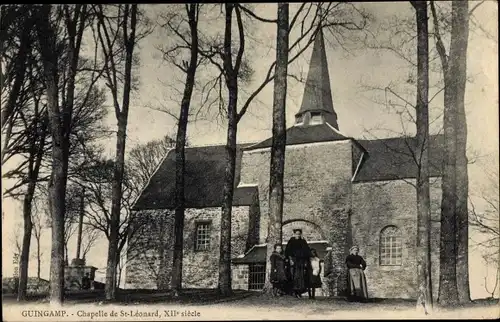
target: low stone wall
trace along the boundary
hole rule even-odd
[[[81,289],[81,285],[82,279],[88,272],[92,286],[95,276],[95,272],[98,268],[91,266],[66,266],[64,273],[65,284],[65,289],[68,289],[72,290],[77,289]]]

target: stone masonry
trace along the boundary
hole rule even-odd
[[[168,211],[150,210],[137,213],[136,218],[140,216],[141,220],[136,221],[144,226],[134,235],[129,246],[127,256],[126,288],[155,289],[168,289],[170,281],[173,249],[173,213]],[[203,209],[186,209],[184,230],[183,267],[183,288],[213,288],[217,286],[220,230],[220,208],[207,208]],[[233,218],[232,225],[232,249],[234,253],[239,254],[244,253],[248,235],[249,207],[243,206],[241,207],[233,207],[232,214]],[[195,226],[198,221],[211,222],[211,237],[209,250],[196,251],[194,245]]]
[[[333,246],[332,257],[332,264],[341,269],[336,270],[345,277],[344,261],[350,242],[348,215],[351,201],[352,155],[353,144],[351,140],[340,141],[308,144],[293,146],[287,146],[285,160],[285,188],[283,221],[305,220],[317,226],[322,240],[326,240]],[[270,149],[263,149],[244,152],[242,159],[241,185],[254,184],[258,186],[261,211],[260,231],[261,231],[259,243],[265,243],[267,234],[268,193]],[[340,289],[345,288],[345,278],[341,278]],[[311,239],[305,234],[305,239]]]
[[[330,248],[325,258],[322,294],[337,296],[347,295],[347,271],[345,259],[352,244],[359,245],[361,254],[367,262],[366,273],[369,297],[396,298],[416,298],[416,276],[417,210],[415,183],[418,170],[409,150],[417,142],[411,138],[400,137],[372,140],[356,140],[341,134],[333,101],[323,34],[320,29],[314,41],[301,107],[295,117],[295,124],[286,130],[286,142],[284,184],[283,242],[288,241],[293,228],[302,228],[307,241],[326,241]],[[186,201],[190,208],[186,210],[184,235],[183,288],[217,288],[219,257],[220,219],[226,165],[224,144],[216,146],[192,147],[186,149]],[[162,161],[133,207],[133,220],[138,230],[130,236],[127,255],[126,287],[167,289],[170,285],[173,248],[173,214],[175,195],[175,161],[171,154]],[[268,196],[271,137],[254,144],[239,144],[236,150],[235,193],[232,222],[232,258],[240,258],[232,264],[232,284],[234,289],[248,289],[249,264],[263,264],[263,253],[246,253],[253,245],[266,243],[268,231]],[[433,291],[436,296],[439,273],[440,184],[443,136],[435,135],[429,142],[429,154],[431,179],[432,233],[432,275]],[[209,223],[209,247],[205,250],[195,250],[197,222]],[[389,254],[390,262],[381,262],[381,235],[384,231],[392,233],[385,241],[384,254]],[[251,270],[261,279],[262,272]]]
[[[415,180],[412,180],[404,180],[362,183],[354,184],[353,189],[353,209],[351,217],[351,224],[354,243],[360,246],[360,255],[364,257],[367,263],[366,274],[369,296],[383,298],[416,298],[416,244],[417,220],[416,207],[408,207],[408,201],[416,200]],[[386,266],[380,265],[380,233],[383,228],[391,225],[396,226],[399,230],[403,245],[402,250],[402,266]],[[439,211],[440,189],[440,180],[433,178],[431,182],[431,198],[433,227],[432,238],[432,281],[434,293],[437,297],[439,266],[435,264],[439,262]]]

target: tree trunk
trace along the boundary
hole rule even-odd
[[[417,155],[419,159],[417,179],[417,276],[418,289],[417,300],[417,310],[422,306],[426,315],[432,308],[433,302],[432,297],[430,247],[431,221],[429,179],[429,160],[428,156],[429,146],[429,116],[428,105],[429,71],[428,34],[428,26],[427,3],[424,1],[418,1],[413,3],[416,10],[417,34],[417,78],[417,106],[416,110],[417,144]]]
[[[184,230],[185,202],[185,194],[184,190],[185,186],[184,178],[185,170],[185,151],[188,121],[190,106],[198,60],[198,42],[197,19],[198,4],[189,4],[188,16],[191,34],[191,41],[190,60],[186,75],[186,81],[182,100],[177,132],[175,149],[176,157],[176,203],[174,223],[174,234],[175,238],[174,243],[173,261],[171,287],[178,292],[182,289],[182,265],[184,238],[183,234]]]
[[[69,240],[66,240],[65,242],[64,251],[65,249],[64,255],[65,253],[64,258],[65,258],[64,262],[64,266],[68,266],[70,262],[69,259],[68,252],[69,254],[68,247]]]
[[[468,26],[469,20],[468,3],[463,1],[452,2],[452,21],[450,45],[450,55],[446,54],[439,32],[435,27],[436,43],[442,63],[445,87],[444,102],[444,132],[445,142],[442,209],[441,226],[441,248],[440,289],[439,302],[445,304],[465,303],[470,301],[468,262],[468,211],[467,207],[468,193],[468,175],[466,151],[467,128],[464,105],[464,100],[466,81],[466,59],[468,40]],[[431,2],[435,26],[439,23],[433,2]]]
[[[37,275],[38,281],[40,280],[41,276],[41,252],[40,239],[38,239],[37,242]]]
[[[137,4],[132,4],[130,12],[130,35],[124,39],[126,53],[125,62],[122,110],[120,111],[119,107],[115,105],[115,109],[118,125],[115,162],[112,189],[112,201],[109,236],[108,255],[105,290],[107,300],[112,300],[116,299],[116,287],[117,269],[119,249],[118,241],[119,235],[120,220],[122,197],[122,185],[124,174],[124,159],[126,143],[126,137],[130,99],[131,83],[132,79],[131,75],[132,67],[133,51],[135,47],[135,35],[137,20]],[[128,11],[128,7],[126,7],[123,27],[125,35],[127,31]]]
[[[52,243],[51,248],[50,285],[50,300],[51,304],[59,305],[63,303],[64,289],[64,225],[65,203],[68,162],[66,153],[67,147],[67,141],[64,137],[61,121],[61,115],[58,103],[58,69],[57,62],[58,58],[54,53],[56,46],[56,36],[53,28],[50,24],[50,5],[42,5],[43,12],[41,17],[44,29],[40,30],[39,38],[42,43],[42,57],[44,65],[44,71],[47,89],[47,106],[52,139],[52,163],[51,178],[49,182],[49,203],[51,210]]]
[[[455,130],[452,119],[456,117],[449,114],[456,114],[451,109],[454,107],[449,103],[445,104],[444,123],[445,123],[444,136],[445,145],[444,154],[442,186],[441,221],[440,271],[439,304],[448,305],[456,304],[458,300],[458,294],[456,274],[456,259],[457,251],[456,238],[457,230],[456,226],[457,222],[456,213],[456,151]],[[453,93],[445,93],[445,95],[454,95],[454,90]]]
[[[467,126],[464,101],[466,84],[467,70],[467,52],[469,29],[469,6],[467,1],[456,1],[452,3],[453,16],[456,20],[452,25],[452,29],[450,51],[450,70],[451,78],[455,83],[454,90],[456,113],[456,145],[457,153],[456,157],[457,161],[456,166],[456,189],[457,242],[457,280],[458,296],[460,303],[465,303],[470,302],[469,271],[468,258],[469,247],[468,246],[469,239],[468,228],[468,162],[466,154],[467,134]]]
[[[274,81],[274,91],[272,141],[270,168],[269,197],[269,218],[267,242],[266,273],[266,279],[264,290],[268,293],[272,288],[270,278],[271,268],[270,257],[274,249],[274,244],[282,244],[282,230],[284,187],[285,156],[286,142],[286,105],[287,83],[288,49],[289,7],[288,3],[278,3],[277,18],[276,75]]]
[[[118,129],[117,136],[116,153],[114,171],[114,176],[112,184],[112,205],[110,218],[108,256],[106,275],[105,291],[107,300],[114,300],[116,296],[117,259],[119,231],[122,196],[122,184],[124,173],[124,159],[126,139],[126,135],[127,119],[120,115],[118,119]]]
[[[456,304],[458,299],[456,276],[456,206],[455,202],[456,196],[456,173],[455,169],[456,165],[456,151],[455,130],[454,126],[455,120],[455,115],[452,102],[455,92],[449,87],[445,87],[445,104],[443,121],[444,125],[444,142],[445,142],[443,162],[442,192],[441,213],[440,255],[440,265],[439,288],[438,302],[443,305]]]
[[[50,278],[50,303],[58,305],[62,304],[64,293],[64,224],[69,147],[76,73],[82,36],[86,18],[85,9],[86,5],[76,5],[74,12],[75,21],[70,18],[69,7],[63,7],[59,13],[64,11],[68,43],[65,47],[68,51],[68,59],[70,63],[67,84],[66,104],[59,107],[58,86],[59,70],[58,66],[59,54],[59,47],[56,31],[51,21],[51,5],[42,5],[39,9],[41,14],[36,20],[38,25],[37,32],[46,85],[47,97],[47,107],[52,138],[52,165],[51,178],[49,184],[49,203],[51,210],[52,240]]]
[[[116,288],[120,288],[119,287],[121,280],[123,268],[124,267],[120,266],[117,268],[118,274],[117,272],[117,277]]]
[[[236,4],[226,3],[225,8],[224,62],[223,61],[225,77],[229,96],[227,111],[228,124],[227,133],[227,138],[225,150],[226,154],[226,166],[224,178],[223,199],[221,210],[219,270],[218,288],[219,294],[223,296],[228,296],[232,294],[231,257],[232,209],[234,190],[236,155],[237,129],[239,118],[237,110],[238,94],[238,65],[241,61],[242,46],[240,38],[240,48],[234,68],[232,61],[231,41],[232,37],[232,14]],[[238,26],[241,32],[240,26]]]
[[[26,300],[27,290],[28,274],[29,260],[31,240],[33,224],[31,219],[32,203],[35,187],[36,182],[30,182],[28,186],[26,194],[24,198],[23,205],[23,218],[24,222],[23,233],[23,239],[21,253],[20,257],[19,274],[18,301],[22,301]]]
[[[64,162],[64,154],[63,147],[56,140],[53,133],[53,155],[52,178],[49,188],[49,197],[51,201],[52,244],[51,251],[50,286],[50,298],[51,304],[61,305],[63,301],[64,291],[64,243],[64,225],[65,203],[65,197],[67,174],[67,162]],[[51,128],[55,123],[59,121],[58,115],[54,113],[51,117]],[[48,98],[49,106],[53,104],[56,105],[58,101],[52,102],[52,98]],[[54,97],[57,98],[57,93]]]
[[[85,190],[83,187],[82,190],[80,198],[79,221],[78,225],[77,240],[77,244],[76,257],[74,258],[80,259],[81,248],[82,240],[83,225],[84,209],[85,205],[84,202]]]
[[[34,121],[36,125],[41,119],[40,137],[34,136],[30,144],[28,168],[28,183],[26,192],[23,203],[23,218],[24,224],[23,237],[23,241],[20,260],[19,275],[18,300],[21,301],[26,300],[29,262],[29,256],[31,243],[31,239],[33,227],[32,218],[32,207],[34,195],[44,152],[47,126],[47,119],[45,115],[40,115],[37,105],[35,111],[36,118]],[[37,247],[38,251],[37,256],[39,262],[40,260],[40,236],[37,237]],[[40,269],[40,265],[38,262],[38,272]]]
[[[226,151],[226,165],[224,181],[223,198],[221,213],[220,242],[219,273],[218,288],[219,293],[223,296],[228,296],[232,294],[231,275],[231,245],[232,213],[232,207],[234,191],[235,168],[236,160],[236,147],[237,125],[236,117],[237,91],[237,86],[229,88],[228,119],[227,140],[225,149]]]
[[[119,289],[119,288],[121,281],[121,277],[122,269],[120,266],[120,256],[122,252],[123,249],[124,248],[119,246],[119,249],[116,255],[115,263],[116,263],[115,271],[116,271],[115,285],[115,289]]]

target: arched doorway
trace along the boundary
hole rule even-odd
[[[324,233],[320,226],[315,223],[308,220],[300,219],[294,219],[288,220],[283,222],[282,230],[283,234],[283,242],[286,242],[292,237],[294,229],[302,229],[303,237],[308,241],[321,241],[326,240]]]
[[[320,259],[324,260],[324,267],[331,264],[329,249],[331,249],[330,245],[325,236],[323,229],[317,224],[311,221],[303,219],[292,219],[283,222],[282,230],[283,236],[283,243],[286,244],[292,236],[294,229],[302,229],[303,236],[306,240],[311,248],[315,249]],[[323,283],[322,287],[316,290],[318,296],[326,296],[331,293],[329,290],[330,286],[324,275],[325,271],[323,269],[320,276]]]

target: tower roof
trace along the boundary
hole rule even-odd
[[[333,103],[331,89],[327,60],[324,41],[323,31],[320,29],[316,36],[314,43],[307,77],[303,97],[301,106],[297,115],[303,114],[309,111],[319,111],[325,113],[329,120],[332,126],[338,129],[337,116],[333,107]]]

